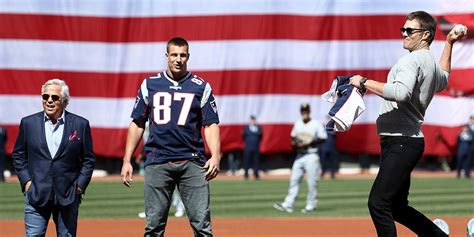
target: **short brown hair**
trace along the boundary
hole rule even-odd
[[[422,11],[416,11],[410,13],[406,16],[406,20],[417,20],[420,24],[420,26],[422,29],[430,32],[430,36],[428,39],[428,43],[431,44],[434,39],[436,31],[437,23],[436,19],[433,16],[426,12]]]
[[[187,41],[183,38],[179,37],[175,37],[171,39],[167,42],[167,52],[169,52],[169,49],[171,45],[178,46],[186,46],[189,50],[189,45]]]

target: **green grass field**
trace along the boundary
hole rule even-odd
[[[309,214],[303,214],[298,211],[303,207],[306,194],[306,188],[303,182],[294,213],[290,214],[278,212],[272,208],[273,204],[282,201],[287,192],[288,180],[235,181],[215,180],[211,182],[211,205],[213,217],[369,217],[366,205],[368,195],[373,179],[359,179],[357,180],[324,180],[320,182],[320,196],[317,212]],[[431,216],[474,216],[474,180],[457,180],[453,178],[416,178],[412,180],[410,203],[425,214]],[[143,209],[143,182],[134,182],[133,188],[128,189],[118,182],[103,182],[95,181],[90,184],[84,201],[80,209],[80,218],[136,218],[138,213]],[[23,219],[23,196],[20,192],[18,183],[0,184],[0,219]]]

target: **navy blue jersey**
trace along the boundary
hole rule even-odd
[[[210,86],[207,82],[193,74],[188,72],[183,78],[178,81],[172,80],[164,71],[157,75],[147,78],[143,81],[139,90],[131,117],[140,120],[149,120],[149,136],[144,148],[147,155],[145,165],[156,163],[164,163],[171,160],[184,159],[196,160],[200,165],[206,162],[204,143],[201,132],[202,126],[219,123],[215,99]]]

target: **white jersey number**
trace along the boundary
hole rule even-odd
[[[157,124],[167,124],[171,119],[171,108],[172,100],[177,101],[183,101],[183,103],[179,116],[177,123],[179,125],[185,125],[188,116],[190,111],[192,102],[195,94],[187,93],[180,93],[176,92],[174,95],[167,92],[158,92],[153,95],[153,102],[154,106],[153,110],[154,122]]]

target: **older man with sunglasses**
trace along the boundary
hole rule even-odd
[[[24,217],[25,225],[25,236],[45,236],[49,220],[52,214],[56,227],[57,236],[76,236],[78,210],[82,195],[90,182],[95,163],[95,157],[93,153],[91,132],[88,120],[64,110],[69,102],[69,89],[65,82],[59,79],[53,79],[47,81],[42,87],[42,97],[43,111],[24,117],[21,121],[18,135],[12,156],[14,165],[25,199]]]
[[[390,71],[386,83],[378,82],[358,75],[351,78],[351,84],[359,88],[364,88],[383,98],[377,121],[377,132],[381,138],[381,152],[380,169],[371,190],[368,203],[371,216],[377,231],[378,236],[389,237],[397,235],[395,221],[399,222],[420,236],[449,236],[449,228],[444,221],[437,219],[434,223],[421,213],[412,207],[408,205],[408,198],[411,173],[423,154],[424,150],[424,140],[421,128],[425,112],[435,93],[441,91],[446,88],[451,67],[452,48],[454,43],[465,36],[466,31],[451,30],[447,36],[443,52],[438,65],[430,50],[430,45],[434,38],[437,24],[435,18],[423,11],[418,11],[407,14],[405,23],[401,31],[403,38],[403,48],[411,52],[401,58]]]

